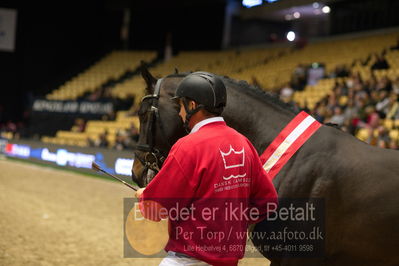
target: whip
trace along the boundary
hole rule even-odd
[[[138,188],[137,188],[133,186],[121,179],[109,173],[101,168],[98,164],[93,161],[92,164],[92,169],[98,172],[101,172],[121,182],[127,186],[135,191],[137,191]]]

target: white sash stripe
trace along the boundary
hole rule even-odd
[[[265,172],[269,172],[272,167],[276,164],[281,157],[287,150],[303,133],[315,120],[312,116],[309,115],[290,133],[274,152],[265,163],[262,167],[267,171]]]

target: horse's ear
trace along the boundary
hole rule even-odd
[[[149,94],[153,94],[156,82],[157,82],[157,79],[154,77],[152,75],[149,71],[145,62],[141,60],[141,64],[140,68],[141,74],[146,83],[146,93]]]
[[[175,68],[175,74],[178,74],[179,73],[177,68]]]

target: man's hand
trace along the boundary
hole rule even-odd
[[[137,190],[135,194],[135,197],[139,199],[143,192],[144,192],[145,188],[141,188]]]

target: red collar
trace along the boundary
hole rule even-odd
[[[321,127],[321,124],[308,114],[302,111],[286,126],[266,149],[260,157],[264,168],[271,179],[275,179],[274,178],[288,161],[303,144]]]

